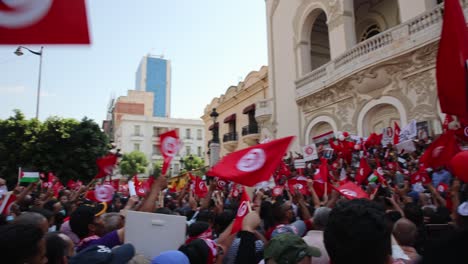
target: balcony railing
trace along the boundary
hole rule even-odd
[[[299,100],[314,93],[322,88],[333,84],[371,65],[375,64],[438,40],[440,37],[441,28],[443,17],[443,3],[432,10],[424,13],[404,23],[394,27],[362,42],[358,44],[333,60],[296,80],[296,100]],[[465,13],[465,17],[468,17],[468,0],[460,0]]]
[[[227,142],[238,141],[238,136],[237,132],[230,132],[223,135],[223,142]]]
[[[258,134],[259,129],[257,124],[252,124],[242,127],[242,136],[244,136],[254,134]]]

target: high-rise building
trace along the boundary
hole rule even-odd
[[[142,58],[136,73],[136,82],[135,89],[141,91],[151,92],[154,94],[153,111],[153,116],[160,117],[170,117],[170,99],[171,77],[171,72],[170,61],[162,58],[153,56],[148,54]]]

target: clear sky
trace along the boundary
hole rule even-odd
[[[92,41],[90,46],[44,46],[40,116],[41,121],[52,115],[82,119],[85,115],[100,123],[105,117],[107,105],[112,94],[116,96],[125,95],[127,90],[134,89],[136,70],[142,56],[148,53],[155,54],[162,54],[172,62],[172,90],[171,111],[172,117],[199,118],[203,113],[203,109],[212,99],[224,93],[229,86],[236,85],[252,70],[259,70],[262,65],[267,65],[267,46],[265,4],[264,0],[140,0],[136,1],[124,0],[87,0],[88,17]],[[35,111],[39,57],[28,52],[23,56],[19,57],[13,54],[17,46],[0,46],[0,119],[8,118],[15,108],[22,110],[28,118],[34,117]],[[39,46],[27,46],[38,51]]]

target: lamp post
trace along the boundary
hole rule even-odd
[[[213,108],[211,113],[210,114],[211,119],[212,117],[213,124],[212,135],[212,139],[209,147],[210,149],[210,166],[214,166],[218,161],[219,160],[220,144],[219,133],[219,129],[216,122],[219,115],[216,111],[216,108]]]
[[[37,55],[40,57],[39,68],[38,80],[36,104],[36,119],[40,118],[39,117],[40,94],[41,84],[42,61],[43,49],[43,47],[41,47],[40,51],[34,51],[28,48],[23,46],[19,46],[14,53],[15,55],[20,56],[24,55],[22,49],[26,49],[27,50],[33,54]]]

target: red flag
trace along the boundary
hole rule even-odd
[[[167,132],[160,135],[160,150],[162,154],[164,159],[162,169],[162,175],[165,175],[173,158],[178,152],[180,148],[181,144],[178,136],[176,130],[172,130]]]
[[[95,179],[103,178],[111,174],[114,168],[114,167],[117,163],[117,159],[118,159],[117,155],[113,154],[109,154],[101,158],[98,158],[96,162],[98,167],[98,173],[95,177]]]
[[[415,173],[411,175],[410,180],[411,184],[414,184],[418,182],[421,182],[422,184],[426,184],[431,182],[432,181],[426,170],[425,166],[422,163],[419,168],[418,172]]]
[[[275,197],[281,196],[283,193],[284,188],[281,186],[275,186],[272,190],[272,196]]]
[[[198,197],[203,198],[208,194],[208,189],[205,182],[199,177],[196,177],[195,181],[194,192]]]
[[[338,187],[331,186],[335,189],[341,194],[345,197],[350,200],[363,198],[368,199],[369,197],[367,193],[363,191],[360,187],[352,182],[348,182]]]
[[[420,163],[422,163],[427,167],[431,167],[435,168],[438,167],[443,166],[449,163],[452,157],[459,152],[460,152],[460,148],[457,144],[456,138],[453,131],[449,130],[447,133],[443,134],[431,144],[420,158]]]
[[[64,187],[60,181],[57,181],[53,186],[54,196],[58,198],[59,194],[59,193],[63,188],[64,190]]]
[[[384,186],[388,186],[388,182],[386,180],[384,176],[384,173],[380,163],[379,160],[376,160],[377,165],[377,169],[373,171],[375,172],[374,173],[377,177],[379,182]]]
[[[0,1],[0,44],[90,44],[90,39],[88,29],[85,0],[35,0],[33,1]]]
[[[377,135],[376,133],[372,133],[368,138],[365,143],[366,147],[374,146],[379,145],[381,145],[382,137],[383,139],[383,134],[381,134]]]
[[[233,184],[231,191],[231,197],[236,198],[239,196],[239,191],[238,186],[237,184]]]
[[[367,179],[367,178],[372,171],[372,170],[364,157],[362,157],[360,161],[360,165],[355,178],[356,182],[360,185],[364,183]]]
[[[224,191],[226,186],[228,185],[228,182],[224,180],[220,179],[216,179],[217,186],[217,190]]]
[[[319,167],[318,172],[317,170],[314,176],[314,180],[320,182],[320,183],[324,183],[328,182],[328,177],[329,173],[328,168],[328,163],[327,159],[323,158],[321,158],[321,164]]]
[[[294,194],[296,189],[302,194],[305,195],[310,195],[310,193],[307,186],[307,178],[300,176],[301,177],[297,177],[288,180],[288,184],[289,190],[291,194]]]
[[[138,179],[137,175],[134,176],[134,181],[135,191],[137,195],[137,196],[144,197],[145,197],[146,191],[144,187],[143,182]]]
[[[393,144],[396,145],[399,143],[399,136],[401,132],[401,130],[398,124],[399,123],[394,122],[394,131]]]
[[[2,198],[0,201],[0,214],[7,215],[10,213],[10,209],[12,204],[16,201],[16,197],[13,193],[13,192],[2,193]]]
[[[67,185],[66,183],[67,188],[74,190],[77,186],[76,182],[74,180],[70,179],[67,183]]]
[[[115,190],[112,185],[106,184],[102,184],[104,185],[97,185],[95,186],[94,195],[95,199],[99,202],[111,202],[113,198],[115,191]]]
[[[242,223],[244,218],[250,211],[250,199],[244,187],[243,190],[241,198],[239,207],[237,211],[236,217],[235,219],[232,227],[231,234],[235,234],[236,233],[242,229]]]
[[[251,187],[260,182],[269,180],[272,174],[279,164],[283,156],[294,137],[292,136],[257,145],[231,153],[226,156],[207,172],[207,175],[211,176],[215,176],[244,185]]]
[[[463,11],[458,0],[445,0],[444,16],[441,36],[437,58],[436,69],[436,75],[438,90],[438,95],[442,112],[445,113],[460,116],[458,117],[468,118],[468,76],[467,72],[468,52],[468,31]]]

